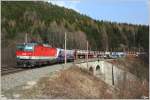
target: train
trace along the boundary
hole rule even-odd
[[[24,43],[20,44],[17,44],[16,47],[16,60],[17,66],[22,67],[31,67],[45,65],[57,63],[61,63],[65,61],[65,50],[61,48],[57,48],[51,47],[51,46],[47,44],[35,43]],[[87,52],[86,50],[77,50],[74,49],[70,50],[66,50],[66,58],[67,62],[71,62],[78,58],[86,58]],[[93,52],[89,52],[88,55],[89,58],[92,58],[93,56]]]
[[[17,66],[28,67],[39,66],[48,64],[57,63],[63,62],[65,59],[65,51],[64,49],[51,47],[51,46],[47,44],[31,43],[24,43],[22,44],[17,44],[16,49],[17,49],[16,52],[16,56]],[[74,50],[66,50],[66,55],[67,61],[73,61],[74,59]]]
[[[51,46],[47,44],[39,43],[21,43],[16,45],[16,60],[17,66],[22,67],[31,67],[45,65],[57,63],[61,63],[65,61],[65,50],[61,48],[56,48]],[[88,58],[110,58],[115,59],[119,57],[124,57],[128,55],[130,55],[126,52],[113,52],[97,51],[93,51],[89,50],[87,53],[87,50],[71,49],[73,50],[66,50],[66,58],[67,62],[69,62],[73,61],[77,59],[85,59],[87,56],[88,54]]]

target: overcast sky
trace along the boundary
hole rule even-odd
[[[57,5],[67,7],[65,8],[70,8],[75,10],[83,14],[85,14],[93,18],[94,19],[110,21],[114,22],[123,22],[135,24],[148,24],[149,22],[149,15],[148,11],[150,7],[150,0],[49,0],[47,1]]]

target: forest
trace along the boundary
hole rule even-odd
[[[67,49],[86,49],[86,43],[88,40],[90,50],[105,50],[122,51],[123,49],[128,50],[139,50],[139,49],[148,51],[149,45],[149,25],[137,25],[128,23],[124,23],[112,22],[101,20],[96,20],[84,14],[75,11],[75,10],[57,6],[47,2],[39,1],[2,1],[1,4],[1,40],[2,46],[1,44],[2,50],[2,63],[9,59],[13,59],[15,56],[15,50],[16,44],[25,42],[25,35],[28,34],[28,41],[35,41],[41,43],[45,42],[51,44],[53,47],[64,48],[64,35],[66,31],[67,37]],[[14,62],[13,60],[10,61]]]

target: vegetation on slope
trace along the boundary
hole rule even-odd
[[[50,4],[50,3],[38,1],[2,1],[1,4],[1,28],[2,32],[1,36],[2,48],[2,64],[5,63],[6,65],[7,61],[11,61],[8,63],[15,62],[13,58],[15,58],[15,47],[17,43],[23,43],[25,40],[25,34],[28,33],[28,41],[35,40],[33,41],[42,42],[49,42],[53,47],[57,47],[64,48],[64,34],[66,31],[67,35],[67,48],[70,49],[86,49],[86,42],[88,39],[89,43],[89,47],[93,50],[108,50],[112,49],[116,51],[120,51],[124,48],[128,48],[133,50],[133,48],[137,49],[139,47],[144,49],[148,49],[149,47],[149,33],[148,26],[144,25],[135,25],[123,23],[119,23],[95,20],[85,15],[79,13],[71,9],[69,9]]]
[[[127,71],[128,72],[132,73],[133,74],[141,80],[147,80],[148,83],[149,79],[149,63],[143,61],[142,59],[138,58],[126,57],[128,58],[118,59],[116,63],[119,65],[117,66]]]
[[[123,46],[128,47],[130,48],[134,46],[137,47],[143,47],[144,49],[148,49],[148,26],[139,25],[135,25],[123,23],[118,23],[94,20],[87,16],[78,13],[73,10],[61,7],[56,6],[46,2],[32,2],[28,1],[20,2],[19,1],[15,2],[11,2],[5,1],[7,2],[2,2],[2,34],[5,36],[1,37],[6,40],[5,42],[9,39],[17,39],[21,37],[20,35],[21,33],[23,38],[24,37],[24,33],[29,33],[30,37],[31,38],[35,38],[41,40],[48,39],[49,43],[50,41],[51,43],[53,39],[54,46],[59,47],[63,47],[63,38],[64,32],[68,32],[68,41],[69,48],[80,48],[84,47],[86,39],[88,40],[92,49],[96,49],[101,50],[99,49],[114,48],[118,48]],[[78,41],[77,39],[81,37],[83,41]],[[134,44],[134,39],[135,39],[135,43]],[[81,46],[78,44],[82,44]],[[73,37],[76,36],[78,37]],[[135,38],[134,37],[135,34]]]

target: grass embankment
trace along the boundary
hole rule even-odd
[[[125,77],[127,76],[123,75],[125,76],[124,79],[123,80],[118,83],[120,83],[119,86],[118,86],[121,91],[120,92],[118,96],[120,97],[118,98],[141,98],[143,96],[147,96],[148,98],[149,94],[149,64],[145,62],[141,59],[137,57],[128,57],[119,59],[115,60],[110,62],[114,64],[119,68],[122,69],[126,72],[128,72],[132,73],[135,77],[135,79],[126,79]]]
[[[147,80],[148,82],[149,78],[149,64],[145,62],[141,59],[137,57],[125,57],[127,58],[119,59],[117,60],[117,64],[121,65],[123,66],[117,66],[125,70],[126,71],[131,73],[138,77],[140,80]]]
[[[23,97],[32,98],[81,98],[112,98],[112,91],[110,87],[102,81],[92,75],[92,74],[85,70],[81,69],[77,67],[72,67],[72,68],[59,72],[53,76],[51,77],[46,77],[39,80],[38,84],[34,87],[25,91],[24,92]]]
[[[24,90],[22,96],[20,97],[25,98],[44,98],[48,99],[53,98],[57,99],[61,98],[65,99],[69,99],[73,98],[78,99],[78,98],[82,99],[95,98],[93,99],[100,98],[98,99],[105,98],[105,99],[112,98],[127,98],[131,99],[140,98],[143,96],[148,96],[149,91],[148,88],[149,87],[148,82],[146,79],[145,75],[147,67],[143,67],[146,69],[142,69],[142,61],[141,63],[138,59],[134,59],[134,61],[130,59],[121,59],[116,62],[123,65],[125,66],[123,66],[126,71],[131,72],[136,76],[137,76],[137,73],[141,74],[142,80],[138,77],[134,79],[129,80],[127,79],[119,81],[119,86],[116,86],[113,88],[105,83],[101,80],[92,75],[89,71],[81,69],[76,66],[74,66],[68,69],[60,71],[49,77],[45,77],[40,79],[37,84],[32,87],[32,88]]]

